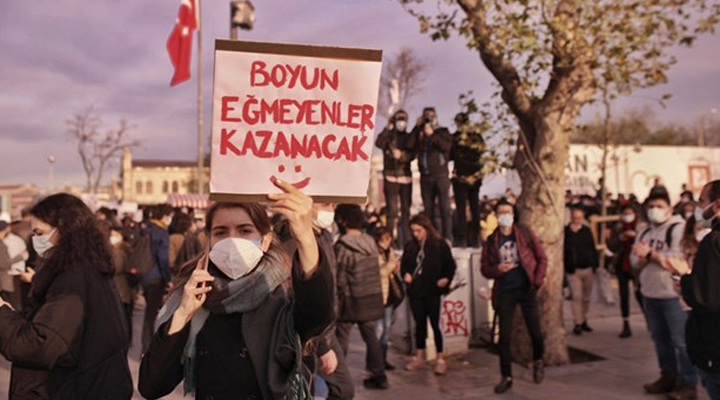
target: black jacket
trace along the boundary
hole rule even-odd
[[[572,274],[578,269],[592,268],[595,269],[599,266],[598,254],[591,231],[588,227],[583,225],[577,232],[573,232],[569,225],[565,227],[564,254],[564,268],[566,273]]]
[[[712,231],[703,239],[698,248],[698,252],[695,257],[691,274],[683,276],[681,283],[683,300],[692,308],[686,324],[686,344],[689,358],[693,364],[702,369],[720,375],[720,320],[720,223],[716,223]]]
[[[427,175],[440,174],[449,175],[448,164],[453,143],[453,139],[452,135],[447,128],[441,127],[436,128],[432,136],[424,137],[421,133],[423,129],[423,125],[417,125],[411,133],[417,137],[416,154],[418,161],[418,166],[422,175]]]
[[[417,132],[400,132],[394,129],[385,128],[376,138],[375,145],[383,151],[383,176],[392,176],[396,177],[400,176],[411,177],[411,162],[415,157],[415,150],[417,139]],[[402,154],[399,159],[395,159],[393,153],[393,149],[401,150]]]
[[[482,167],[481,160],[482,154],[485,149],[485,143],[482,135],[478,132],[473,131],[467,132],[456,131],[453,135],[453,145],[451,153],[451,160],[454,160],[454,176],[464,183],[472,184],[476,181],[482,178]],[[467,181],[472,179],[472,182]]]
[[[94,400],[98,399],[117,400],[130,399],[133,393],[132,379],[126,358],[128,339],[124,313],[111,276],[105,276],[91,266],[77,265],[62,271],[52,265],[46,265],[34,278],[32,290],[23,313],[13,311],[6,307],[0,307],[0,353],[12,363],[9,400],[55,399],[82,400]]]
[[[444,288],[437,287],[437,281],[442,278],[447,278],[450,282],[453,279],[456,268],[456,264],[449,247],[445,241],[441,239],[432,239],[428,238],[425,242],[424,253],[424,257],[422,263],[422,272],[417,274],[417,256],[420,250],[420,243],[414,240],[409,241],[405,246],[401,262],[401,275],[404,277],[406,273],[412,275],[413,279],[407,289],[408,296],[421,298],[439,296],[447,293],[450,285],[450,283]]]

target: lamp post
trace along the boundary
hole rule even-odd
[[[716,108],[711,108],[711,109],[701,114],[699,131],[698,132],[698,146],[703,147],[706,145],[705,139],[705,121],[707,114],[711,114],[709,115],[714,116],[719,112]]]
[[[54,155],[50,155],[47,157],[47,161],[49,165],[48,178],[48,192],[51,193],[54,187],[54,165],[57,161],[57,159]]]
[[[248,30],[252,30],[256,19],[254,11],[256,11],[252,3],[246,0],[240,1],[230,1],[230,38],[234,40],[238,38],[237,29]]]

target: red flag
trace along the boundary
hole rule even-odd
[[[192,37],[193,31],[197,29],[198,24],[196,0],[181,0],[178,16],[174,27],[167,41],[167,50],[174,68],[174,74],[169,86],[173,86],[189,79],[190,77],[190,66],[192,47]]]

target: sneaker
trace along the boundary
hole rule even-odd
[[[503,377],[501,381],[494,387],[494,392],[497,394],[501,394],[505,392],[512,387],[513,381],[511,377]]]
[[[363,380],[363,386],[368,389],[389,389],[389,384],[386,376],[384,374],[382,375],[374,376]]]
[[[591,332],[594,330],[587,324],[586,320],[581,326],[582,330],[586,332]]]
[[[437,375],[445,375],[447,372],[447,365],[445,360],[443,359],[438,359],[436,363],[436,365],[434,369],[434,373]]]
[[[544,379],[545,375],[544,370],[544,363],[542,359],[538,359],[540,360],[535,360],[533,364],[533,380],[536,384],[540,384]]]
[[[693,386],[679,386],[673,390],[667,395],[670,400],[693,400],[697,399],[697,389]]]
[[[408,371],[414,371],[419,370],[425,367],[425,361],[416,357],[414,357],[411,362],[406,365],[405,368]]]
[[[676,383],[675,379],[662,375],[659,379],[654,382],[649,384],[645,384],[643,387],[646,392],[650,394],[659,394],[668,393],[672,391],[676,388]]]
[[[582,325],[577,324],[579,325],[575,325],[573,329],[573,333],[578,336],[582,334],[583,331],[582,326]]]

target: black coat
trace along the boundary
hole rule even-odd
[[[417,266],[417,256],[420,250],[420,243],[414,240],[409,241],[405,246],[401,262],[401,273],[403,277],[407,274],[413,275],[413,280],[407,288],[407,293],[409,297],[416,297],[420,298],[429,297],[440,296],[447,293],[450,285],[450,283],[444,288],[437,287],[437,282],[439,279],[446,278],[450,281],[453,279],[456,268],[456,264],[449,247],[445,241],[441,239],[432,239],[428,238],[425,242],[425,255],[422,262],[422,274],[415,274]]]
[[[418,125],[413,129],[412,134],[417,136],[416,156],[418,160],[418,167],[422,175],[430,175],[441,174],[447,176],[449,175],[448,164],[453,144],[453,137],[447,128],[441,127],[436,128],[431,136],[424,138],[421,134],[424,125]]]
[[[701,242],[694,260],[691,274],[683,276],[681,283],[683,299],[692,308],[689,314],[686,326],[686,342],[688,355],[692,363],[699,368],[720,375],[720,293],[720,250],[720,223],[716,223],[712,231]]]
[[[597,268],[599,264],[598,252],[595,245],[592,233],[588,227],[583,225],[577,232],[573,232],[568,224],[565,228],[564,239],[564,271],[569,274],[575,273],[576,269]]]
[[[415,149],[417,138],[417,132],[400,132],[394,129],[391,130],[386,128],[376,138],[375,145],[383,151],[383,175],[397,177],[402,176],[407,177],[411,177],[411,162],[415,157]],[[401,150],[401,157],[396,160],[393,154],[393,149]]]
[[[132,380],[126,357],[128,342],[127,330],[122,306],[111,276],[104,276],[93,267],[77,265],[60,272],[54,265],[46,265],[34,278],[32,290],[24,313],[12,311],[7,307],[0,307],[0,353],[12,363],[9,400],[55,399],[82,400],[119,400],[130,399],[133,393]]]

